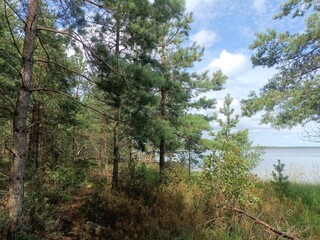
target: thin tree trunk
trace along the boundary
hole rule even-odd
[[[120,114],[120,104],[121,100],[120,100],[119,96],[115,99],[116,103],[114,110],[114,155],[113,172],[112,189],[116,189],[118,188],[119,176],[119,167],[120,155],[119,138],[119,134]],[[117,19],[116,26],[116,36],[115,51],[117,61],[117,65],[116,67],[117,71],[119,71],[119,67],[120,47],[120,21],[121,20]]]
[[[118,188],[119,176],[119,163],[120,159],[119,136],[119,125],[120,113],[120,109],[119,107],[115,107],[114,112],[114,153],[113,172],[112,187],[113,189],[117,189]]]
[[[21,74],[22,80],[17,99],[13,119],[13,147],[12,145],[13,160],[11,163],[10,175],[9,194],[8,206],[9,212],[9,222],[7,235],[7,239],[11,240],[15,238],[15,233],[18,227],[22,212],[22,208],[24,192],[24,170],[26,157],[27,139],[26,121],[30,98],[30,89],[32,80],[33,60],[33,55],[35,48],[36,31],[38,6],[38,0],[29,0],[29,7],[25,31],[25,35],[23,48],[22,67]]]
[[[165,141],[164,137],[161,137],[160,142],[160,157],[159,161],[160,167],[160,177],[162,178],[164,172],[165,158]],[[166,102],[167,92],[165,88],[162,88],[161,91],[161,117],[164,118],[165,118],[166,114]],[[164,39],[163,37],[162,54],[161,60],[162,66],[164,69],[165,61],[165,48]],[[164,77],[164,73],[162,73],[163,78]]]
[[[105,158],[103,162],[104,162],[104,167],[107,172],[108,169],[108,153],[107,148],[108,150],[107,139],[107,124],[108,126],[107,120],[108,119],[104,118],[103,131],[103,145],[104,147],[103,152],[104,158]]]
[[[191,176],[191,153],[189,149],[188,156],[188,170],[189,180]]]
[[[132,139],[128,140],[128,149],[129,153],[128,151],[129,168],[130,177],[131,179],[134,175],[134,169],[135,163],[133,158],[132,147],[132,140],[130,140]]]

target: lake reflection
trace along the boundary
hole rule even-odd
[[[265,153],[262,158],[262,162],[252,171],[255,174],[260,178],[265,179],[271,179],[274,168],[273,164],[277,164],[279,158],[285,165],[284,170],[284,174],[289,176],[289,181],[301,182],[316,183],[320,183],[320,148],[310,147],[299,147],[293,148],[269,148],[265,149]]]

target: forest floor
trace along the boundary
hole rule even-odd
[[[32,217],[26,218],[23,232],[19,240],[95,240],[106,239],[110,240],[125,239],[147,239],[190,240],[223,239],[227,240],[240,239],[287,239],[258,223],[265,223],[283,233],[287,233],[295,239],[308,239],[313,240],[320,239],[320,185],[290,184],[284,189],[278,189],[268,182],[257,181],[250,193],[257,199],[246,203],[236,202],[226,204],[226,199],[214,183],[210,186],[198,174],[191,179],[184,173],[172,175],[170,181],[164,184],[156,182],[157,173],[150,169],[142,169],[136,172],[135,178],[123,182],[119,191],[111,191],[110,178],[102,175],[92,177],[88,177],[77,186],[71,185],[62,192],[60,185],[51,188],[42,188],[46,191],[44,203],[38,202],[43,206],[36,209]],[[35,204],[34,197],[32,202],[27,202],[27,206],[30,210]],[[27,195],[27,200],[32,199]]]

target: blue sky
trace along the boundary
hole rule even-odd
[[[271,69],[259,67],[253,68],[250,59],[252,53],[248,47],[253,41],[255,32],[264,31],[268,28],[274,28],[280,31],[291,31],[289,32],[303,31],[304,21],[302,18],[293,19],[289,17],[279,20],[274,20],[273,16],[279,11],[282,0],[186,0],[187,11],[193,11],[194,20],[190,37],[190,41],[197,41],[199,45],[204,45],[206,49],[202,62],[196,64],[193,70],[201,72],[206,69],[213,71],[220,69],[229,77],[224,91],[216,92],[212,92],[207,96],[214,97],[218,100],[218,108],[222,106],[224,96],[229,92],[234,99],[234,107],[239,114],[240,112],[240,100],[247,97],[248,93],[252,90],[258,91],[276,72],[276,69]],[[250,118],[242,118],[238,127],[240,129],[249,129],[251,140],[256,144],[267,146],[318,146],[318,144],[303,140],[303,135],[304,131],[301,127],[297,127],[290,129],[276,130],[267,125],[259,125],[261,113]],[[218,128],[214,123],[213,128]]]

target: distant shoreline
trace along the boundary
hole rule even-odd
[[[259,147],[265,149],[294,149],[299,148],[299,149],[303,148],[310,149],[317,149],[319,148],[320,150],[320,143],[319,146],[255,146],[252,148],[257,148]]]

